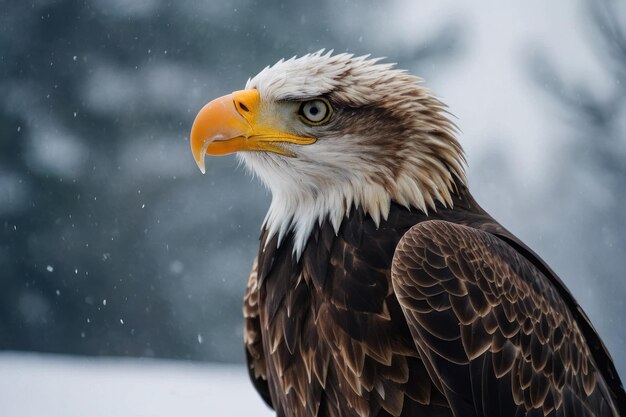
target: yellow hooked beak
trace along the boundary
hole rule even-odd
[[[191,130],[190,143],[193,156],[201,172],[205,174],[205,154],[212,155],[224,155],[241,151],[264,151],[292,157],[296,155],[282,147],[280,143],[291,143],[301,145],[313,144],[317,139],[292,135],[275,129],[270,126],[263,126],[258,120],[260,100],[260,93],[255,89],[237,91],[214,100],[205,105],[196,116]]]

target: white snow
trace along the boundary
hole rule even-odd
[[[266,417],[274,415],[253,388],[243,365],[228,365],[141,359],[90,358],[9,352],[1,352],[0,357],[0,412],[2,416],[13,417],[161,417],[185,416],[228,417],[243,416]]]

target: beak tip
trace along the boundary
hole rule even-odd
[[[206,169],[205,162],[206,152],[212,140],[203,140],[201,148],[199,145],[200,140],[195,136],[194,136],[192,131],[191,138],[191,142],[192,154],[195,161],[200,171],[204,174],[206,173]]]
[[[202,156],[201,155],[200,159],[196,159],[196,163],[198,167],[202,174],[206,174],[206,170],[204,157]]]

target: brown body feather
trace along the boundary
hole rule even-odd
[[[289,235],[279,247],[275,237],[266,243],[266,232],[261,236],[261,249],[245,296],[245,342],[251,378],[259,392],[279,417],[364,416],[616,416],[625,394],[609,357],[595,332],[558,278],[526,247],[482,210],[461,184],[454,198],[454,210],[443,207],[428,215],[393,204],[388,219],[377,228],[372,219],[355,209],[342,223],[337,235],[328,221],[315,228],[299,260],[294,257]]]

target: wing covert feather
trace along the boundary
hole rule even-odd
[[[451,406],[459,416],[618,416],[604,380],[598,371],[581,331],[567,306],[547,278],[532,264],[506,243],[486,232],[452,223],[435,220],[420,223],[407,232],[397,246],[392,267],[392,283],[421,356],[425,358],[430,376],[445,392]]]

